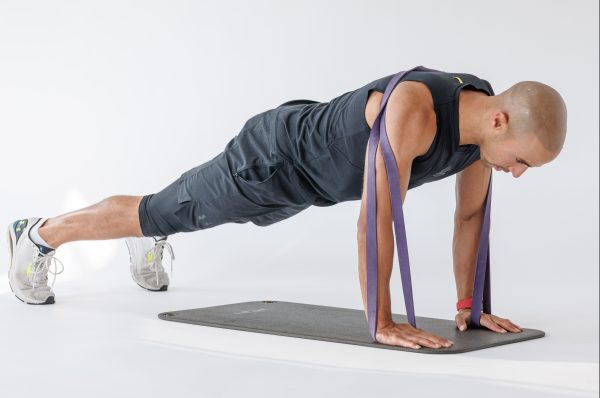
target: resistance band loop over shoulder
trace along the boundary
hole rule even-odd
[[[438,71],[421,66],[417,66],[409,70],[400,72],[393,76],[386,88],[382,100],[379,112],[372,126],[368,143],[367,207],[367,232],[366,236],[367,248],[367,314],[370,334],[376,342],[378,290],[378,280],[376,180],[375,158],[378,145],[381,144],[389,185],[393,220],[404,297],[408,321],[412,326],[416,328],[407,241],[397,163],[389,142],[385,125],[385,114],[387,103],[392,91],[405,75],[411,71],[425,71],[436,72]],[[479,321],[481,309],[481,303],[485,296],[483,305],[485,313],[491,313],[490,286],[489,243],[491,192],[492,180],[490,176],[479,245],[476,270],[472,300],[471,325],[480,326]]]

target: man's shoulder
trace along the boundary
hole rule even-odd
[[[421,112],[426,113],[434,110],[434,100],[429,88],[425,83],[418,81],[412,81],[406,80],[397,84],[390,96],[389,101],[402,105],[402,107],[398,110],[409,110],[413,112]]]
[[[386,124],[389,128],[391,134],[395,134],[415,151],[415,157],[425,153],[433,141],[437,128],[436,116],[432,94],[424,83],[415,81],[402,81],[393,90],[388,101],[386,112]]]

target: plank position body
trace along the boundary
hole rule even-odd
[[[71,241],[125,238],[130,254],[130,270],[135,283],[149,290],[166,290],[170,280],[162,265],[164,249],[174,254],[166,236],[179,232],[190,232],[232,222],[266,226],[290,217],[311,206],[329,206],[348,200],[361,200],[357,229],[359,276],[366,315],[366,206],[367,146],[370,130],[379,110],[384,90],[393,75],[388,75],[324,103],[310,100],[293,100],[250,118],[221,154],[183,174],[158,193],[141,196],[114,195],[88,207],[51,218],[36,217],[17,220],[9,224],[7,234],[11,259],[8,282],[18,299],[30,304],[54,304],[54,294],[47,282],[50,265],[60,261],[53,256],[60,245]],[[470,74],[457,73],[410,71],[392,91],[386,110],[386,129],[398,168],[403,204],[409,189],[456,174],[456,208],[454,218],[453,259],[458,300],[469,298],[472,293],[477,248],[483,216],[483,207],[491,170],[509,172],[518,178],[530,167],[539,167],[555,159],[562,149],[566,134],[566,105],[557,91],[541,82],[522,81],[496,96],[487,81]],[[450,346],[452,342],[407,324],[393,323],[389,287],[394,249],[390,200],[386,169],[379,145],[375,159],[377,171],[378,302],[376,339],[381,343],[413,348]],[[480,324],[497,332],[519,332],[520,328],[509,320],[490,314],[482,314]],[[470,314],[470,309],[461,309],[454,318],[460,330],[466,329]]]

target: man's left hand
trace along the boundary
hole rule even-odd
[[[493,331],[501,333],[512,332],[522,332],[521,328],[513,323],[508,319],[501,318],[492,314],[481,313],[479,324]],[[455,319],[456,323],[460,331],[465,331],[467,328],[467,324],[470,323],[471,311],[470,309],[462,309],[456,314]]]

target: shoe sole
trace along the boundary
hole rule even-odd
[[[143,286],[138,283],[134,276],[132,268],[132,264],[133,262],[131,250],[128,242],[125,239],[126,246],[127,246],[130,259],[130,274],[133,280],[137,285],[146,290],[154,292],[163,291],[167,291],[168,289],[168,285],[163,285],[158,289],[151,289]]]
[[[10,260],[9,261],[9,271],[8,275],[9,279],[9,286],[11,290],[17,299],[27,304],[32,305],[40,305],[53,304],[55,303],[54,296],[50,296],[43,302],[38,303],[25,301],[25,300],[20,298],[13,288],[10,282],[10,271],[12,268],[13,249],[12,238],[10,224],[7,229],[7,233],[6,234],[9,251]]]
[[[164,285],[159,288],[161,289],[150,289],[143,286],[136,282],[136,284],[144,289],[155,292],[162,291],[167,291],[168,289],[168,285]]]

